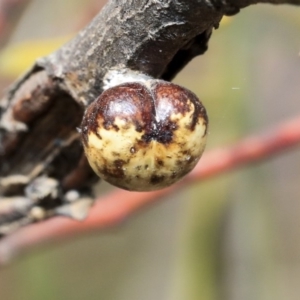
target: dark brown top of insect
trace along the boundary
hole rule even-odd
[[[183,88],[175,84],[153,79],[150,88],[144,83],[125,83],[109,89],[103,92],[98,99],[89,106],[82,123],[83,142],[87,144],[87,137],[90,131],[98,135],[97,130],[98,126],[102,126],[108,130],[120,130],[115,123],[116,117],[123,120],[130,125],[134,124],[137,132],[145,132],[142,138],[145,143],[155,140],[161,143],[166,144],[172,142],[173,133],[178,127],[175,121],[170,118],[172,114],[179,114],[184,115],[193,109],[194,111],[190,129],[193,131],[200,117],[204,119],[206,124],[208,121],[205,109],[194,93]]]

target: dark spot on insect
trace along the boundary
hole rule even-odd
[[[142,167],[142,165],[141,167],[140,165],[135,168],[139,171],[140,171]]]
[[[96,136],[100,139],[102,139],[101,135],[98,133],[98,131],[94,132]]]
[[[97,168],[101,174],[103,174],[105,178],[112,178],[110,177],[118,178],[122,178],[125,176],[123,168],[124,164],[126,164],[126,162],[124,160],[118,159],[113,162],[113,165],[110,165],[104,164],[104,166],[100,165],[102,166],[97,165]]]
[[[157,165],[162,166],[160,167],[164,166],[164,162],[162,160],[158,159],[156,159],[156,161]]]
[[[173,170],[171,177],[173,179],[175,179],[177,175],[178,174],[174,171]]]
[[[149,167],[147,163],[144,167],[144,168],[146,171]]]
[[[118,126],[113,123],[109,121],[103,123],[103,127],[107,130],[114,130],[118,132],[120,129]]]
[[[136,152],[136,151],[135,147],[131,147],[130,150],[130,151],[132,154]]]
[[[112,151],[112,155],[115,156],[119,157],[120,155],[121,154],[114,151]]]
[[[104,179],[108,179],[113,177],[114,178],[123,178],[124,176],[124,172],[122,168],[118,168],[105,166],[101,166],[97,165],[97,168],[100,174],[103,174]]]
[[[117,168],[122,168],[126,162],[124,160],[118,159],[114,161],[114,166]]]
[[[183,163],[184,162],[180,159],[177,159],[175,163],[177,166],[181,166]]]
[[[161,183],[163,181],[164,181],[165,176],[161,175],[163,176],[156,175],[152,175],[150,179],[151,184],[155,185]]]
[[[153,124],[153,127],[151,131],[149,131],[142,136],[142,140],[148,143],[154,140],[162,144],[168,144],[172,142],[173,136],[173,131],[174,131],[179,127],[173,122],[169,121],[167,122],[160,122],[157,124]]]
[[[140,122],[135,121],[134,124],[135,124],[135,128],[137,132],[142,132],[144,130],[144,126],[140,124]]]

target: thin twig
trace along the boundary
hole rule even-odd
[[[169,195],[180,188],[186,187],[188,184],[215,176],[240,166],[256,162],[270,157],[300,143],[300,116],[262,135],[257,135],[243,139],[235,145],[210,151],[206,153],[194,170],[182,181],[178,184],[166,189],[158,191],[146,193],[141,193],[118,190],[100,198],[93,208],[88,218],[83,223],[60,217],[48,220],[44,222],[26,227],[3,239],[0,243],[0,263],[4,263],[17,253],[31,247],[43,242],[70,237],[76,234],[89,232],[95,230],[112,227],[120,224],[135,212],[156,202],[162,200],[162,197]]]

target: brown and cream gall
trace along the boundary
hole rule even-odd
[[[166,187],[176,182],[194,168],[201,156],[205,147],[208,122],[206,110],[194,93],[177,85],[160,80],[149,80],[144,82],[126,83],[113,87],[103,92],[98,99],[87,108],[81,125],[82,139],[86,156],[93,170],[104,180],[120,188],[133,191],[149,191]]]

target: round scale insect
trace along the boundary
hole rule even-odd
[[[86,156],[93,170],[104,180],[116,186],[127,190],[140,191],[149,191],[166,187],[176,182],[194,168],[201,156],[205,147],[208,121],[206,110],[194,93],[175,84],[159,80],[150,79],[145,81],[124,83],[108,89],[102,93],[98,99],[87,108],[81,125],[82,139]]]

